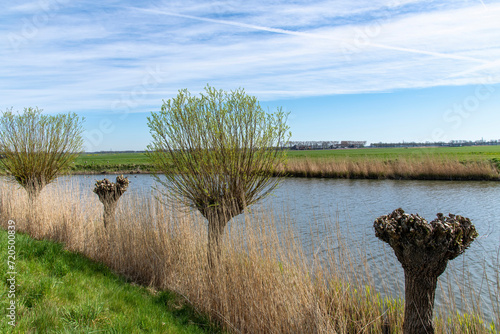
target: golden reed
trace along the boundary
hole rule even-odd
[[[348,240],[337,232],[336,247],[328,239],[322,246],[328,260],[314,259],[313,264],[304,254],[303,249],[286,224],[273,221],[272,214],[248,215],[225,234],[221,265],[215,275],[208,272],[206,252],[206,222],[196,213],[184,212],[175,204],[162,205],[156,200],[124,195],[119,202],[115,225],[104,229],[102,218],[102,205],[90,189],[82,189],[70,183],[53,184],[44,189],[34,211],[28,209],[26,192],[15,185],[0,182],[0,201],[1,223],[4,229],[8,219],[14,219],[19,229],[38,239],[48,239],[64,243],[69,250],[82,253],[91,258],[105,263],[116,272],[138,283],[151,286],[152,290],[169,289],[178,292],[201,313],[210,316],[212,320],[221,324],[230,332],[241,333],[401,333],[403,314],[402,300],[385,299],[375,292],[373,286],[363,285],[361,276],[344,275],[348,271],[356,271],[352,256],[345,246]],[[485,325],[476,317],[469,318],[466,327],[461,321],[465,317],[457,315],[448,320],[443,317],[436,320],[437,333],[486,333]],[[19,316],[31,309],[20,307]],[[456,314],[456,309],[451,308],[448,314]],[[278,225],[284,231],[278,236]]]
[[[283,169],[289,176],[313,177],[352,178],[381,179],[401,179],[434,180],[500,180],[500,176],[498,168],[492,163],[488,161],[472,161],[462,162],[458,160],[443,158],[443,159],[428,157],[423,158],[383,160],[379,159],[356,159],[314,158],[300,158],[290,159],[287,164]]]

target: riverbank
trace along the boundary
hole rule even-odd
[[[302,177],[360,179],[384,179],[407,180],[443,180],[466,181],[500,181],[500,170],[495,163],[481,160],[475,161],[461,161],[448,158],[421,157],[419,158],[400,158],[392,160],[364,159],[342,159],[312,158],[290,159],[287,165],[283,170],[287,176]]]
[[[500,181],[500,146],[474,146],[472,147],[447,147],[425,148],[348,149],[328,150],[314,150],[304,151],[292,150],[288,151],[289,161],[282,169],[287,176],[296,177],[338,178],[359,179],[441,180],[475,180]],[[71,174],[146,174],[155,172],[155,168],[149,161],[145,153],[94,153],[80,155],[70,171]]]
[[[35,237],[64,242],[67,248],[104,263],[118,273],[136,282],[159,290],[170,289],[178,292],[201,313],[210,315],[212,320],[221,324],[230,332],[255,333],[290,333],[294,332],[339,333],[364,332],[380,333],[401,331],[404,304],[401,299],[383,298],[364,277],[369,267],[359,268],[358,275],[350,276],[345,274],[353,270],[353,258],[360,255],[350,253],[345,246],[349,240],[339,231],[331,232],[338,240],[321,240],[322,259],[315,259],[313,267],[291,231],[286,230],[286,222],[281,222],[284,232],[277,236],[278,224],[270,212],[253,218],[246,224],[231,226],[231,233],[226,233],[222,247],[221,266],[216,273],[218,279],[213,279],[214,273],[207,270],[206,247],[206,222],[197,215],[183,215],[177,205],[164,206],[151,198],[124,196],[119,203],[116,224],[107,230],[102,226],[102,205],[90,189],[81,189],[68,183],[50,185],[42,192],[35,215],[37,224],[30,224],[28,205],[25,192],[14,185],[1,183],[0,188],[0,210],[4,229],[6,216],[15,221],[20,231],[25,230]],[[459,314],[452,302],[436,311],[436,333],[491,333],[490,324],[481,320],[481,310],[472,305],[475,316]],[[457,283],[466,291],[476,289],[462,282]],[[497,296],[500,291],[493,291]]]
[[[190,307],[182,297],[172,292],[149,289],[131,283],[113,273],[101,263],[92,261],[80,254],[65,251],[62,244],[44,240],[36,240],[23,233],[16,233],[14,238],[9,239],[7,231],[0,229],[0,271],[10,278],[8,292],[2,295],[0,314],[0,333],[29,333],[33,332],[48,333],[56,332],[73,333],[107,332],[126,333],[133,333],[140,329],[145,332],[198,334],[218,332],[216,328],[201,317]],[[8,244],[16,248],[9,248],[14,255],[8,258],[7,248]]]

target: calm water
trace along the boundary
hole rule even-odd
[[[480,236],[465,253],[449,263],[447,271],[440,277],[440,281],[444,286],[451,279],[453,293],[438,291],[437,298],[437,306],[448,303],[447,298],[460,295],[460,289],[469,279],[473,282],[475,292],[481,293],[480,306],[486,317],[491,319],[495,312],[491,307],[489,290],[497,284],[499,265],[498,259],[500,246],[500,217],[498,213],[500,198],[500,182],[410,181],[380,180],[353,180],[288,178],[262,205],[253,208],[254,212],[273,210],[277,219],[285,217],[299,237],[307,255],[312,258],[312,254],[326,256],[326,244],[336,246],[336,231],[340,231],[348,241],[348,246],[361,259],[365,257],[371,269],[374,282],[379,290],[392,295],[400,295],[404,288],[403,271],[389,246],[374,237],[373,222],[377,217],[387,214],[400,207],[408,213],[418,213],[429,221],[434,219],[437,212],[459,214],[470,218],[475,225]],[[155,182],[150,175],[129,175],[130,183],[129,191],[123,196],[151,196],[151,189]],[[75,176],[58,179],[60,183],[78,180],[83,189],[91,190],[96,179],[101,179],[108,176],[99,175],[95,176]],[[364,271],[361,260],[352,268],[360,273]],[[469,301],[454,300],[462,310]],[[240,223],[237,219],[229,224]],[[109,176],[113,181],[116,176]]]

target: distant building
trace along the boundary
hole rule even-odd
[[[496,145],[500,145],[500,140],[494,140],[486,141],[482,140],[471,141],[461,140],[453,140],[449,142],[413,142],[391,143],[372,143],[369,147],[379,148],[402,147],[452,147],[473,146]]]
[[[405,142],[383,143],[381,142],[377,143],[373,143],[368,147],[375,148],[384,148],[399,147],[403,148],[418,147],[450,147],[473,146],[500,145],[500,139],[496,140],[485,141],[481,139],[481,140],[472,141],[460,140],[453,140],[449,142]],[[296,150],[312,150],[333,149],[356,148],[365,148],[367,141],[294,141],[290,141],[288,147],[289,149]]]
[[[349,148],[361,148],[366,145],[366,141],[340,141],[342,142],[336,141],[291,141],[289,144],[289,148],[293,150],[315,150],[328,149]]]
[[[366,141],[341,141],[340,146],[342,148],[361,148],[365,146],[366,145]]]

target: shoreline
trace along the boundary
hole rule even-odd
[[[313,172],[309,171],[287,171],[284,177],[287,178],[303,178],[326,179],[347,179],[370,180],[409,180],[420,181],[424,180],[429,181],[483,181],[500,182],[500,175],[497,177],[487,177],[483,175],[479,175],[459,176],[431,174],[414,176],[410,175],[405,175],[361,174],[341,173],[330,174],[327,172],[317,171]],[[154,172],[147,170],[122,170],[114,171],[103,170],[99,171],[72,171],[64,175],[121,175],[156,174]],[[161,172],[156,172],[158,174],[164,174]]]
[[[430,151],[426,148],[385,148],[329,150],[288,151],[288,162],[277,169],[276,173],[284,173],[289,177],[326,178],[359,179],[422,180],[490,181],[500,181],[500,146],[482,147],[444,147],[434,148]],[[73,175],[134,174],[153,174],[156,169],[145,153],[93,153],[79,156],[68,172]]]

